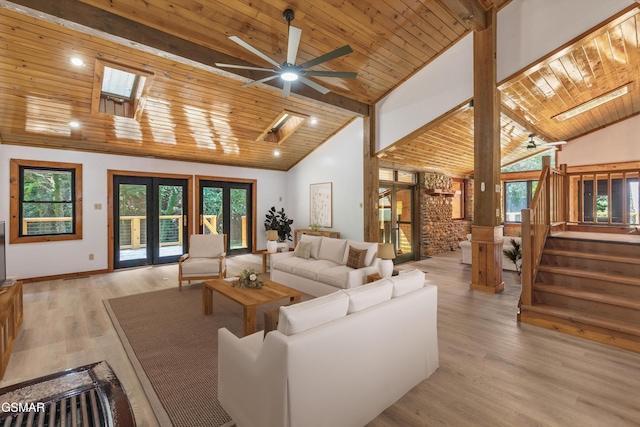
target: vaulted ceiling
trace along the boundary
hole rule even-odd
[[[0,142],[5,143],[284,170],[288,170],[356,117],[366,116],[371,106],[476,27],[484,10],[503,7],[511,0],[403,0],[360,2],[227,0],[198,2],[188,0],[115,2],[103,0],[0,0]],[[528,133],[534,131],[547,140],[570,139],[635,113],[637,103],[621,98],[622,107],[602,106],[582,118],[558,123],[549,117],[635,79],[638,68],[636,9],[500,85],[506,112],[502,118],[503,164],[530,154],[524,147]],[[379,154],[382,160],[423,168],[443,168],[455,173],[470,173],[473,168],[473,110],[467,104]],[[332,90],[325,96],[306,86],[294,86],[290,97],[282,98],[278,79],[252,87],[241,87],[248,81],[266,77],[264,72],[215,68],[215,62],[271,67],[268,63],[227,38],[234,34],[280,63],[286,59],[287,25],[281,14],[285,8],[293,8],[297,18],[291,23],[302,30],[297,63],[305,62],[349,43],[354,52],[313,68],[320,71],[357,71],[357,79],[313,77],[316,82]],[[98,59],[149,73],[149,88],[141,115],[137,119],[90,112]],[[258,139],[284,110],[318,120],[315,124],[307,120],[281,144]],[[87,63],[82,67],[73,67],[68,58],[78,56]],[[631,85],[629,98],[639,99],[637,85]],[[83,123],[78,130],[67,126],[72,119]]]

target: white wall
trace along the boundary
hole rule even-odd
[[[497,34],[497,82],[503,80],[551,52],[632,4],[635,0],[514,0],[498,13]],[[403,137],[440,116],[473,96],[473,35],[468,35],[427,66],[418,72],[377,104],[377,151],[381,150]]]
[[[363,240],[364,232],[363,187],[363,119],[356,119],[350,124],[311,154],[287,173],[287,195],[290,211],[289,217],[294,219],[293,229],[308,229],[310,214],[310,184],[332,182],[332,226],[329,230],[339,231],[342,237],[357,240]]]
[[[79,163],[83,165],[83,240],[54,242],[11,244],[7,246],[7,275],[29,278],[105,269],[108,267],[107,205],[107,169],[143,172],[257,179],[257,248],[267,247],[262,225],[266,211],[273,205],[287,209],[286,173],[273,171],[142,158],[45,149],[7,145],[0,145],[0,219],[8,223],[10,215],[9,202],[9,160],[13,158],[22,159]],[[94,204],[102,204],[102,210],[94,210]],[[92,262],[87,258],[91,252],[95,257]]]
[[[566,164],[570,166],[575,166],[612,163],[636,161],[640,161],[640,143],[638,143],[638,135],[640,135],[640,116],[636,116],[616,124],[605,128],[569,142],[558,153],[558,164]]]

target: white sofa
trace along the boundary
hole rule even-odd
[[[350,289],[365,284],[369,274],[379,273],[379,258],[377,258],[378,243],[362,242],[344,239],[339,239],[322,236],[302,235],[298,247],[302,244],[310,244],[309,258],[299,256],[298,251],[291,252],[277,253],[271,255],[271,280],[288,286],[317,297],[334,292],[339,289]],[[346,265],[350,247],[359,250],[366,251],[363,262],[363,268],[352,268]]]
[[[437,334],[437,287],[424,283],[424,272],[414,271],[345,291],[341,290],[319,298],[280,308],[278,329],[263,336],[263,331],[239,339],[225,328],[218,331],[218,397],[222,406],[239,427],[353,427],[364,426],[437,369],[439,365]]]
[[[471,264],[472,262],[471,234],[467,234],[467,240],[459,242],[459,246],[462,250],[462,263],[467,264]],[[511,239],[521,243],[521,237],[503,236],[503,250],[512,248]],[[514,263],[508,258],[503,254],[503,258],[502,262],[503,269],[514,271],[516,271],[516,267]],[[520,267],[522,261],[521,260],[517,263]]]

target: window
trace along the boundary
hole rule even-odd
[[[460,220],[465,218],[465,183],[464,179],[458,179],[454,178],[452,181],[452,190],[454,194],[452,198],[452,220]]]
[[[551,167],[555,168],[556,155],[555,154],[555,148],[552,148],[533,157],[531,157],[504,167],[501,170],[501,172],[516,172],[538,170],[542,170],[542,158],[545,156],[551,156]]]
[[[44,162],[12,159],[10,163],[11,175],[10,194],[11,225],[10,238],[11,243],[18,243],[82,239],[82,164]]]
[[[570,221],[588,223],[627,225],[637,225],[639,221],[638,212],[639,198],[638,173],[634,171],[622,172],[590,174],[581,174],[571,175],[569,179],[570,183],[569,214]]]
[[[527,181],[516,181],[506,182],[504,185],[504,200],[505,222],[521,222],[521,210],[528,208],[530,204],[538,184],[538,180],[531,180]]]
[[[379,181],[387,181],[400,182],[410,184],[415,184],[417,181],[417,173],[408,171],[397,170],[384,168],[379,168]]]

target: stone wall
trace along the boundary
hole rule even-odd
[[[465,210],[466,220],[452,221],[452,197],[445,195],[436,195],[430,190],[452,191],[452,178],[445,175],[436,173],[426,172],[420,174],[420,224],[421,228],[420,239],[420,256],[429,256],[458,249],[458,243],[462,240],[466,240],[466,234],[470,233],[471,227],[471,221],[468,214],[473,211],[473,201],[469,202],[469,195],[473,195],[473,183],[467,182],[466,191]]]

